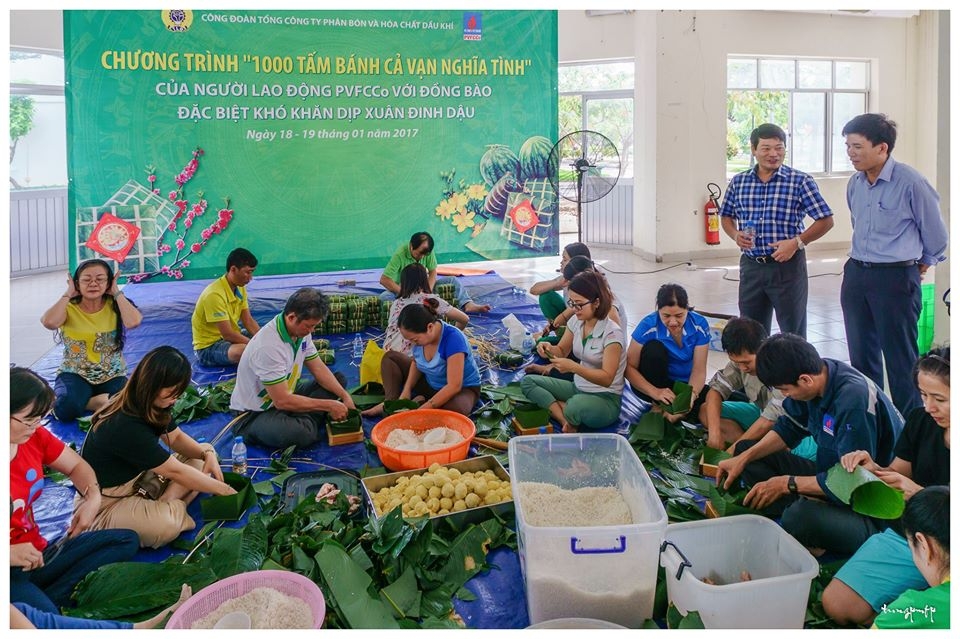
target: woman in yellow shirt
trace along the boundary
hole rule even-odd
[[[57,331],[57,341],[64,344],[64,357],[56,378],[54,388],[56,396],[53,412],[59,421],[72,421],[81,415],[85,409],[95,411],[104,406],[110,396],[118,392],[126,383],[126,365],[122,353],[125,330],[133,329],[141,323],[142,317],[138,309],[118,288],[119,271],[115,274],[107,262],[100,259],[92,259],[79,265],[72,277],[68,275],[66,292],[41,316],[41,322],[46,328]]]

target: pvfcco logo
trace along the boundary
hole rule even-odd
[[[464,13],[463,18],[463,39],[477,41],[481,40],[482,32],[482,18],[480,13]]]
[[[175,9],[171,10],[161,10],[161,18],[167,30],[173,32],[184,32],[188,30],[192,24],[193,18],[193,14],[192,10]]]

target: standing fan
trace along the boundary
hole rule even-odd
[[[621,164],[619,152],[611,140],[599,132],[588,130],[581,130],[564,135],[553,147],[549,156],[549,179],[558,196],[577,204],[577,223],[578,241],[582,241],[581,205],[585,202],[592,202],[600,199],[610,192],[618,180],[621,170]]]

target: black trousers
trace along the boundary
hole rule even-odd
[[[851,365],[873,380],[879,388],[884,388],[884,363],[892,401],[902,415],[908,415],[911,409],[920,406],[919,393],[912,379],[911,371],[918,357],[918,321],[922,306],[919,270],[915,265],[889,268],[864,267],[849,260],[845,263],[840,298]]]
[[[850,556],[873,534],[884,531],[892,522],[874,519],[854,512],[849,506],[795,495],[788,495],[778,499],[761,513],[772,518],[780,518],[782,527],[803,545],[810,548],[822,548],[839,555]],[[750,486],[774,477],[786,475],[811,476],[817,473],[816,463],[784,451],[780,451],[749,463],[742,474],[743,482]],[[736,455],[741,453],[757,443],[756,441],[742,441],[735,448]]]
[[[770,335],[772,316],[775,310],[780,332],[798,334],[806,339],[808,288],[806,257],[805,251],[797,251],[791,259],[785,262],[769,262],[761,264],[743,254],[740,260],[740,278],[738,296],[740,316],[751,318],[761,323]]]

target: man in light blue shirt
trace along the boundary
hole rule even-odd
[[[904,416],[921,403],[910,373],[918,355],[918,320],[922,307],[920,281],[927,269],[943,260],[948,240],[947,230],[941,216],[938,193],[918,171],[893,159],[891,155],[896,141],[896,124],[884,115],[868,113],[855,117],[843,127],[848,156],[857,172],[850,178],[847,189],[847,202],[851,212],[853,229],[852,244],[841,287],[841,302],[851,364],[883,388],[884,360],[892,399]]]

